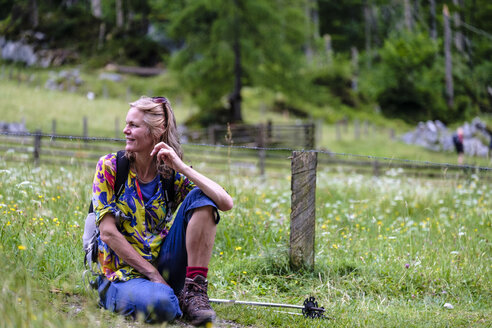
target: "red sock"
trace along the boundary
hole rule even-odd
[[[186,277],[192,279],[194,279],[197,275],[201,275],[205,278],[207,277],[208,269],[207,267],[186,267]]]

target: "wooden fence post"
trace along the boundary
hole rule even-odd
[[[395,138],[395,130],[392,128],[390,128],[389,131],[389,136],[391,140],[394,140]]]
[[[53,119],[52,122],[52,134],[53,136],[56,135],[56,128],[57,124],[56,123],[56,119]],[[53,141],[53,138],[52,139]]]
[[[212,125],[208,127],[208,140],[209,144],[215,145],[216,141],[215,134],[215,130],[216,126],[214,125]]]
[[[341,121],[337,121],[335,124],[336,132],[336,141],[340,141],[341,139],[341,130],[340,126],[342,123]]]
[[[33,157],[35,166],[38,166],[40,161],[41,141],[41,134],[42,134],[41,130],[37,130],[34,136],[34,144]]]
[[[378,176],[380,175],[380,171],[379,169],[380,165],[378,161],[376,159],[373,163],[373,175],[377,177]]]
[[[315,127],[314,123],[304,124],[305,143],[305,147],[308,149],[313,149],[315,145]]]
[[[267,129],[266,138],[268,143],[271,143],[271,141],[273,137],[273,132],[272,134],[273,128],[272,122],[273,121],[269,120],[267,122]]]
[[[132,92],[130,86],[128,86],[126,90],[126,101],[129,102],[132,96]]]
[[[115,117],[115,137],[117,140],[120,136],[119,120],[118,117]]]
[[[258,153],[259,157],[259,161],[260,175],[263,176],[265,175],[265,160],[266,154],[265,149],[263,149],[265,146],[265,141],[266,133],[264,124],[259,124],[258,129],[258,133],[257,146],[259,149]]]
[[[293,269],[314,269],[315,216],[316,166],[317,168],[317,153],[313,152],[305,152],[295,151],[292,153],[291,172],[292,170],[291,187],[292,192],[291,201],[291,216],[290,239],[290,264]]]
[[[84,116],[83,119],[83,132],[84,142],[88,143],[87,137],[88,139],[88,120],[86,116]]]

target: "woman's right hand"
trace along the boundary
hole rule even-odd
[[[169,285],[164,279],[158,271],[156,269],[155,273],[152,274],[148,276],[149,280],[156,283],[161,283],[166,285],[169,286]]]
[[[158,270],[149,262],[142,257],[130,244],[118,230],[115,223],[115,216],[111,213],[107,213],[100,222],[99,227],[101,239],[106,244],[124,261],[139,272],[147,277],[150,281],[164,284],[169,286],[160,274]]]

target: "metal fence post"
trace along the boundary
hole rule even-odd
[[[292,192],[291,201],[291,216],[290,239],[290,264],[292,268],[297,270],[303,268],[311,270],[314,269],[315,220],[315,202],[316,180],[317,153],[313,152],[306,152],[294,151],[292,154],[291,171],[292,169],[291,188]]]

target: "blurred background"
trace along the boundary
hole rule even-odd
[[[492,121],[492,2],[485,0],[411,1],[349,0],[344,2],[325,0],[233,0],[166,1],[162,0],[0,0],[1,92],[0,109],[2,116],[3,131],[39,131],[56,134],[120,137],[128,102],[144,95],[166,95],[173,104],[186,141],[226,143],[227,123],[232,130],[229,143],[279,146],[326,149],[332,151],[456,162],[451,135],[459,125],[465,129],[465,152],[473,157],[486,158],[491,138],[487,131]],[[276,141],[258,141],[259,123],[277,133]],[[289,136],[304,135],[305,125],[315,125],[308,133],[309,141],[282,142]],[[233,130],[244,123],[248,128]],[[284,134],[278,131],[284,125]]]

